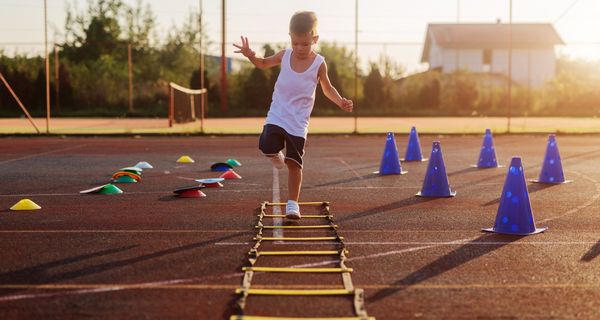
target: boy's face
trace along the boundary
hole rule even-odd
[[[294,33],[290,33],[291,40],[292,46],[294,52],[298,57],[303,58],[308,57],[312,50],[312,46],[317,43],[318,39],[318,35],[313,36],[310,32],[308,33],[300,34]]]

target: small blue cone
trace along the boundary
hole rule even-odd
[[[420,143],[419,137],[415,127],[413,126],[410,133],[407,147],[405,155],[405,158],[401,159],[401,161],[427,161],[427,158],[423,158]]]
[[[457,193],[451,190],[449,184],[442,153],[440,141],[434,141],[432,145],[432,150],[425,177],[421,191],[416,194],[417,196],[426,197],[454,197]]]
[[[502,165],[498,165],[493,140],[492,134],[490,129],[486,129],[481,149],[478,162],[474,167],[481,168],[495,168],[502,167]]]
[[[556,139],[554,134],[550,134],[548,138],[547,148],[545,154],[543,166],[538,179],[530,181],[537,183],[556,184],[568,183],[573,181],[571,180],[565,180],[565,179],[562,167],[561,160]]]
[[[520,157],[513,157],[508,172],[501,196],[494,227],[492,228],[482,229],[483,231],[515,235],[529,235],[543,232],[548,228],[536,228],[530,202],[522,164]]]
[[[211,171],[224,172],[225,172],[233,168],[231,164],[222,162],[216,162],[218,163],[213,163],[211,166]]]
[[[375,172],[376,174],[383,175],[391,175],[406,174],[408,171],[402,171],[400,160],[398,156],[398,152],[393,132],[388,132],[387,135],[385,147],[381,162],[379,171]]]

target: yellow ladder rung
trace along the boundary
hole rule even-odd
[[[339,289],[247,289],[246,292],[250,295],[290,295],[309,296],[316,295],[353,295],[355,290]],[[236,294],[241,294],[246,291],[242,288],[236,289]]]
[[[243,267],[242,271],[267,272],[273,272],[296,273],[334,273],[353,272],[353,268],[296,268],[274,267]]]
[[[339,255],[341,251],[335,251],[331,250],[333,251],[261,251],[257,252],[257,256],[270,256],[291,255]]]
[[[280,237],[282,238],[274,237],[261,237],[263,238],[254,237],[253,240],[274,241],[319,241],[338,240],[342,240],[345,238],[341,237],[289,237]]]
[[[302,219],[321,218],[333,218],[333,215],[302,215]],[[285,218],[285,215],[280,215],[264,214],[263,217],[276,218]]]
[[[246,315],[240,316],[234,315],[229,318],[229,320],[366,320],[364,319],[371,320],[375,320],[375,317],[369,317],[365,318],[357,317],[281,317],[259,316],[250,316]]]
[[[323,229],[328,228],[326,229],[336,228],[339,226],[335,225],[312,225],[314,226],[307,225],[297,226],[293,225],[287,226],[272,226],[268,225],[270,226],[255,226],[256,229],[264,228],[265,229]]]
[[[329,202],[298,202],[299,205],[329,205]],[[282,202],[273,203],[267,202],[266,205],[269,206],[284,206],[288,204],[286,203],[280,203]]]

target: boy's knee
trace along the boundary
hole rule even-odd
[[[302,165],[297,162],[296,161],[289,158],[287,158],[285,162],[288,168],[288,170],[296,170],[301,171],[302,169]]]

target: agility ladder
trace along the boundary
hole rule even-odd
[[[350,275],[353,269],[346,267],[345,263],[349,252],[345,247],[344,238],[339,235],[329,208],[329,202],[300,202],[299,206],[321,206],[320,214],[314,215],[303,215],[301,219],[324,219],[328,223],[320,225],[303,225],[283,226],[265,225],[263,221],[272,218],[284,218],[284,215],[266,214],[266,208],[274,206],[285,206],[287,203],[278,203],[262,202],[258,222],[255,228],[259,231],[253,239],[255,243],[248,253],[248,259],[250,266],[243,267],[244,275],[241,288],[234,291],[240,296],[237,302],[237,315],[230,316],[230,320],[302,320],[306,319],[339,320],[375,320],[375,317],[369,317],[364,306],[364,289],[355,288]],[[314,318],[304,317],[300,318],[259,316],[244,315],[244,309],[249,295],[290,296],[353,296],[353,302],[355,317],[342,317]],[[251,282],[255,272],[313,273],[341,273],[343,287],[338,289],[251,289]],[[265,267],[253,267],[260,256],[339,256],[339,266],[334,268],[299,268]],[[262,241],[330,241],[337,246],[338,250],[302,251],[259,251]],[[327,229],[332,231],[333,236],[327,237],[265,237],[262,232],[266,229]]]

